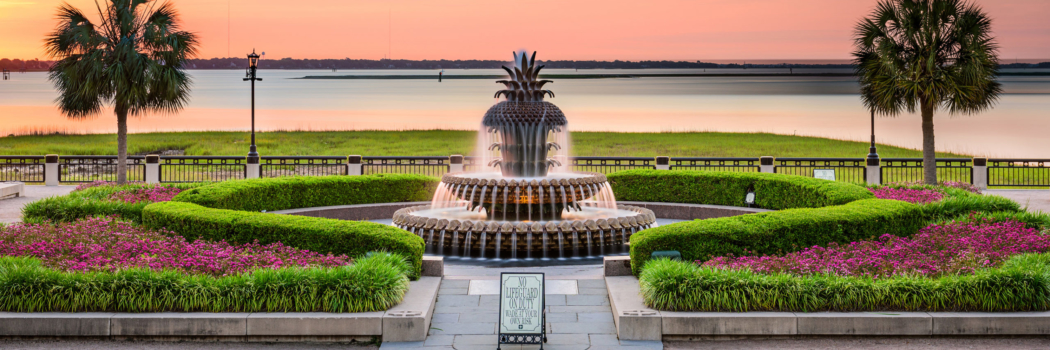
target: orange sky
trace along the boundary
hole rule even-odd
[[[849,59],[852,25],[875,5],[875,0],[543,0],[521,1],[441,0],[330,0],[287,1],[263,0],[176,0],[187,29],[201,34],[203,58],[227,56],[227,34],[231,55],[240,57],[254,47],[267,53],[266,58],[383,58],[389,51],[393,58],[416,59],[506,59],[511,51],[522,48],[540,51],[543,59],[625,60]],[[1050,0],[980,0],[980,4],[993,16],[1003,59],[1050,59]],[[0,0],[0,57],[29,59],[45,58],[41,50],[43,36],[53,28],[57,0]],[[95,7],[92,0],[69,0],[71,4],[87,11]],[[227,4],[233,8],[228,34]],[[388,16],[393,25],[388,42]]]

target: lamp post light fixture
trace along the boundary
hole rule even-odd
[[[255,132],[255,93],[254,91],[255,81],[262,81],[262,79],[256,76],[260,55],[256,54],[254,48],[252,53],[247,55],[249,62],[249,66],[246,71],[246,77],[242,81],[251,81],[251,140],[250,149],[248,155],[248,163],[257,164],[259,159],[259,155],[257,151]]]

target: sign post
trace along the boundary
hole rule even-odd
[[[813,169],[814,177],[818,179],[830,180],[831,181],[836,181],[835,170],[833,169]]]
[[[499,322],[497,350],[500,350],[500,344],[539,344],[541,349],[546,341],[545,328],[545,275],[541,273],[501,273]]]

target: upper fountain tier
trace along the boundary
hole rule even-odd
[[[523,51],[517,66],[512,69],[505,66],[501,67],[509,73],[510,80],[499,80],[507,89],[496,92],[496,97],[503,96],[507,98],[489,109],[482,122],[486,128],[483,132],[494,132],[499,134],[499,141],[489,146],[489,150],[499,149],[502,158],[493,161],[491,165],[499,165],[503,175],[509,177],[546,177],[549,167],[560,164],[552,158],[548,158],[548,152],[552,149],[560,149],[561,145],[548,141],[548,135],[553,132],[561,132],[567,121],[561,110],[553,104],[542,100],[548,95],[554,97],[553,92],[541,88],[551,80],[538,80],[538,75],[543,66],[535,66],[535,51],[530,60]]]

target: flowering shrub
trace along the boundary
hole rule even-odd
[[[876,187],[868,189],[879,199],[890,199],[904,201],[919,204],[935,202],[943,199],[944,195],[939,191],[932,189],[915,189],[899,187]]]
[[[702,265],[735,269],[750,269],[755,272],[782,272],[803,275],[827,273],[837,275],[884,277],[903,275],[915,275],[936,276],[952,274],[969,274],[979,268],[996,266],[1010,257],[1018,254],[1050,251],[1050,237],[1033,228],[1026,228],[1024,223],[1012,220],[999,222],[978,219],[967,221],[956,221],[928,226],[910,238],[903,238],[891,235],[883,235],[876,241],[864,241],[841,245],[831,243],[827,248],[816,246],[780,257],[770,256],[719,257],[708,261]]]
[[[111,182],[102,180],[98,180],[88,183],[82,183],[77,186],[74,191],[81,191],[90,188],[104,186],[115,186],[116,184],[115,182]]]
[[[199,240],[191,243],[171,232],[148,230],[114,218],[92,218],[54,225],[42,224],[16,224],[0,230],[0,255],[19,256],[29,256],[39,258],[44,266],[69,271],[114,271],[134,267],[141,267],[156,270],[174,270],[186,273],[219,276],[236,274],[260,268],[276,268],[292,266],[317,266],[330,267],[350,264],[351,259],[344,255],[332,256],[288,247],[278,243],[266,245],[254,244],[232,245],[224,241],[214,242]]]
[[[982,194],[981,190],[975,186],[967,182],[951,181],[939,181],[938,185],[945,187],[964,190],[976,194]],[[891,183],[887,186],[896,187],[933,187],[925,185],[922,181],[918,181],[914,182],[897,182]]]
[[[111,200],[129,203],[150,202],[158,202],[169,201],[183,190],[178,188],[161,186],[154,186],[148,187],[123,190],[114,193],[108,198]]]
[[[982,193],[980,189],[973,185],[969,183],[964,182],[948,181],[940,182],[940,185],[948,187],[960,189],[965,190],[972,193],[978,194]]]

